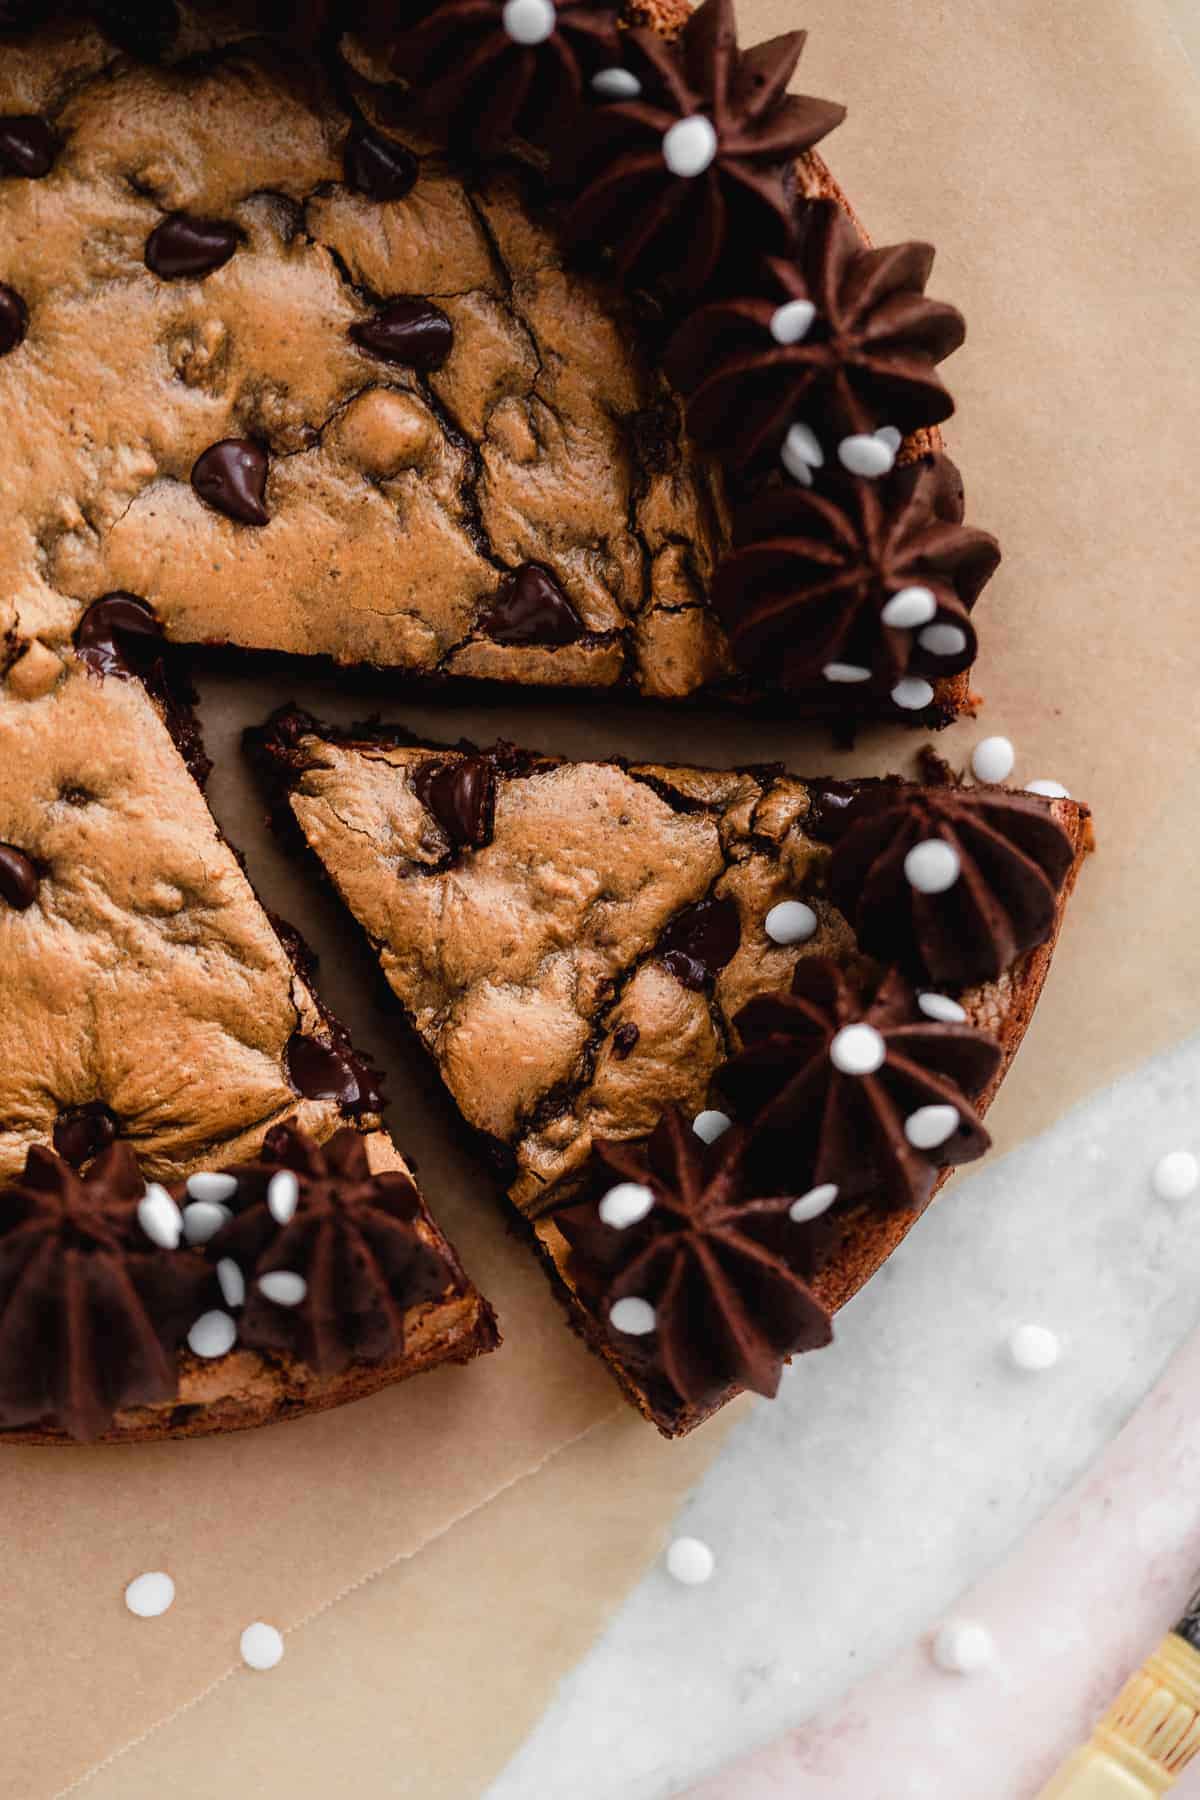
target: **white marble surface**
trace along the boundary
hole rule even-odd
[[[656,1568],[624,1604],[608,1632],[565,1682],[531,1739],[489,1791],[487,1800],[569,1795],[576,1800],[666,1800],[690,1780],[817,1711],[869,1669],[936,1624],[958,1593],[997,1559],[1068,1486],[1125,1419],[1200,1315],[1200,1196],[1174,1208],[1153,1197],[1149,1172],[1160,1153],[1183,1146],[1200,1152],[1200,1036],[1076,1109],[1040,1140],[955,1182],[865,1291],[839,1317],[835,1347],[795,1365],[776,1404],[757,1404],[686,1507],[675,1527],[708,1540],[719,1560],[709,1586],[685,1590]],[[1047,1324],[1063,1336],[1063,1360],[1048,1374],[1019,1375],[1004,1357],[1007,1332],[1024,1320]]]

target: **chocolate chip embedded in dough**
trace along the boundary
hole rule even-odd
[[[118,1125],[115,1115],[102,1103],[97,1101],[67,1110],[60,1114],[53,1128],[52,1139],[54,1148],[64,1160],[76,1167],[89,1161],[113,1143],[118,1135]]]
[[[350,336],[362,349],[383,360],[423,370],[440,369],[450,352],[454,339],[452,322],[444,312],[430,301],[415,297],[402,297],[389,302],[370,319],[352,324]]]
[[[155,660],[163,638],[162,628],[151,607],[144,601],[130,594],[116,591],[93,603],[83,615],[75,634],[75,644],[80,660],[95,674],[122,678],[141,672]]]
[[[239,245],[240,235],[236,227],[228,222],[203,218],[183,213],[174,213],[161,221],[150,234],[145,247],[145,263],[152,273],[165,280],[198,279],[218,269],[231,259]]]
[[[626,1021],[618,1026],[613,1035],[612,1041],[614,1053],[618,1060],[625,1060],[631,1054],[639,1039],[640,1033],[639,1026],[631,1021]]]
[[[28,309],[21,295],[14,289],[0,282],[0,356],[6,355],[17,349],[26,337],[29,320]]]
[[[58,140],[45,120],[35,115],[0,116],[0,174],[36,179],[46,176],[53,167],[59,148]]]
[[[419,170],[417,159],[406,147],[365,127],[357,126],[349,133],[344,146],[344,168],[347,184],[357,192],[377,201],[396,201],[404,198],[415,184]]]
[[[202,453],[193,467],[191,479],[195,491],[211,507],[237,522],[255,526],[265,526],[271,520],[264,499],[269,465],[266,452],[258,443],[246,438],[232,438],[218,442]]]
[[[585,627],[556,578],[539,564],[526,563],[510,577],[491,611],[481,622],[482,629],[497,642],[506,644],[560,646],[576,642],[583,634]]]
[[[0,842],[0,901],[17,911],[23,911],[32,906],[37,896],[40,883],[37,867],[27,854],[13,845]]]
[[[452,763],[439,765],[434,759],[423,764],[412,775],[413,788],[422,802],[434,816],[455,849],[482,847],[491,836],[495,789],[495,773],[492,758],[482,755],[464,757]]]
[[[740,921],[736,903],[731,898],[701,900],[682,910],[666,927],[659,939],[658,950],[667,968],[684,986],[697,990],[704,988],[716,973],[732,959],[740,943]]]
[[[346,1047],[325,1045],[308,1035],[296,1033],[288,1040],[284,1054],[285,1071],[290,1084],[303,1097],[315,1100],[335,1100],[348,1114],[378,1110],[383,1102],[372,1070]]]

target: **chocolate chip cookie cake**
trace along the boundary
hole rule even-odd
[[[934,253],[920,242],[874,249],[815,148],[842,119],[840,104],[791,92],[805,34],[740,49],[731,0],[433,0],[65,7],[0,0],[0,1184],[0,1441],[57,1443],[230,1429],[330,1404],[497,1343],[497,1329],[384,1129],[377,1078],[321,1000],[301,937],[265,912],[202,797],[208,767],[187,681],[188,661],[293,657],[386,680],[390,702],[571,691],[603,720],[602,699],[828,721],[843,742],[867,719],[937,728],[974,706],[975,607],[1000,558],[994,538],[973,524],[938,430],[954,407],[939,370],[964,337],[960,313],[926,293]],[[959,783],[931,759],[921,782],[826,782],[764,767],[731,771],[420,744],[396,726],[340,734],[291,708],[250,741],[291,832],[325,864],[482,1149],[584,1335],[660,1430],[686,1432],[742,1387],[773,1393],[785,1359],[828,1340],[830,1314],[885,1256],[954,1164],[987,1147],[981,1119],[1034,1007],[1091,827],[1081,804]]]

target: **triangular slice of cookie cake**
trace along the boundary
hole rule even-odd
[[[773,1393],[784,1359],[829,1340],[829,1318],[895,1246],[954,1164],[981,1156],[989,1141],[980,1122],[1027,1027],[1091,832],[1088,808],[1071,800],[958,783],[931,761],[928,782],[804,780],[772,767],[729,771],[548,758],[507,747],[446,750],[382,728],[341,734],[290,708],[250,735],[250,748],[284,800],[279,817],[298,830],[377,949],[384,973],[467,1121],[500,1158],[510,1193],[578,1327],[645,1414],[670,1436],[688,1431],[744,1386]]]

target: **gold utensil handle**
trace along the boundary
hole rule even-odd
[[[1038,1795],[1037,1800],[1157,1800],[1169,1790],[1200,1747],[1200,1652],[1172,1631],[1131,1677],[1083,1747],[1076,1751]]]

